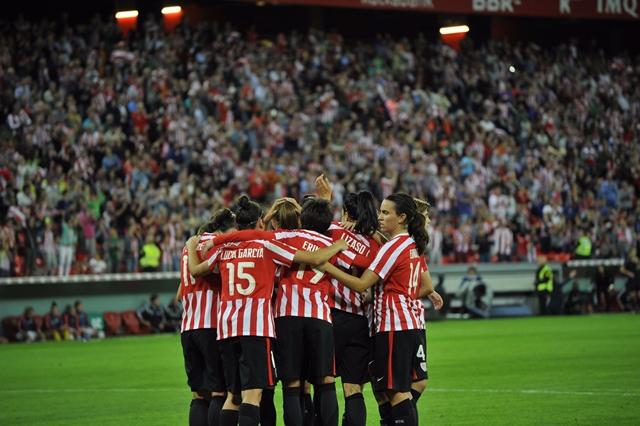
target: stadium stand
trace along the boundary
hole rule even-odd
[[[97,17],[88,25],[62,27],[55,21],[30,22],[23,19],[0,24],[0,107],[3,154],[0,160],[0,264],[3,275],[79,274],[106,260],[108,273],[139,271],[139,250],[150,232],[163,252],[161,270],[176,270],[185,236],[215,210],[243,191],[263,203],[284,195],[299,197],[312,190],[314,177],[325,171],[333,182],[336,205],[346,191],[369,189],[380,199],[398,188],[433,201],[432,262],[533,260],[537,250],[565,260],[573,252],[582,229],[588,228],[596,257],[620,257],[638,242],[640,173],[637,147],[640,112],[638,58],[625,54],[614,56],[572,42],[548,49],[532,43],[512,45],[493,41],[481,45],[463,44],[461,52],[419,36],[412,39],[381,36],[368,43],[345,39],[336,32],[289,33],[266,39],[252,31],[242,34],[229,27],[220,28],[214,23],[180,27],[166,34],[152,18],[125,41],[112,22]],[[478,252],[489,244],[490,252]]]

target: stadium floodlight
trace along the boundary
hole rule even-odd
[[[166,6],[168,7],[163,7],[160,12],[164,15],[172,15],[179,14],[183,11],[182,10],[181,6]]]
[[[470,28],[466,25],[458,25],[460,26],[441,27],[439,30],[440,34],[443,35],[456,34],[465,33],[469,32]]]
[[[124,19],[137,18],[138,14],[138,10],[130,10],[126,11],[120,11],[115,14],[116,19]]]

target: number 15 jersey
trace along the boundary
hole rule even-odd
[[[291,266],[297,249],[276,241],[252,240],[238,243],[227,243],[214,250],[208,261],[209,268],[212,272],[218,267],[221,277],[221,291],[218,315],[218,340],[239,336],[252,336],[275,337],[275,332],[271,300],[274,288],[275,272],[278,266]]]

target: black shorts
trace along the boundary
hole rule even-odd
[[[372,359],[372,341],[369,335],[369,325],[366,317],[336,309],[332,309],[332,317],[335,346],[335,354],[337,370],[337,375],[341,377],[343,383],[362,384],[366,383],[369,379],[368,372],[368,365]]]
[[[335,376],[335,365],[333,332],[331,323],[323,320],[313,318],[289,316],[275,318],[275,324],[277,339],[276,361],[278,374],[278,378],[284,382],[300,379],[304,379],[315,384],[321,383],[320,379],[327,376]]]
[[[424,330],[404,330],[406,331],[384,332],[375,334],[374,376],[372,380],[374,389],[378,391],[391,390],[399,392],[409,392],[414,381],[427,379],[426,338]]]
[[[217,329],[197,329],[181,333],[181,342],[183,350],[185,369],[188,380],[188,384],[193,392],[224,392],[226,388],[224,377],[221,353],[219,347],[219,342],[216,340],[217,336]]]
[[[268,337],[250,336],[237,336],[220,341],[227,390],[232,393],[238,395],[244,390],[253,389],[264,389],[276,384],[276,375],[273,352],[273,339]]]

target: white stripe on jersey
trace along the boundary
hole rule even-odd
[[[241,299],[238,299],[230,303],[234,303],[233,312],[231,319],[231,332],[230,336],[237,336],[238,334],[238,327],[237,329],[238,323],[238,312],[242,305],[242,301]],[[228,331],[226,334],[229,335]]]
[[[264,334],[264,321],[258,321],[256,327],[256,335],[261,336],[265,335]],[[263,299],[258,299],[257,302],[258,302],[257,311],[258,315],[262,315],[262,313],[264,310],[264,304],[265,300]]]
[[[311,292],[309,288],[303,287],[302,290],[302,296],[304,303],[304,314],[302,314],[306,317],[310,317],[312,314],[312,305],[310,299]]]
[[[291,296],[292,294],[291,309],[291,315],[294,316],[299,316],[298,308],[299,298],[298,292],[297,289],[298,285],[294,285],[292,289]]]
[[[189,308],[187,312],[187,327],[192,329],[191,325],[193,314],[193,293],[189,293],[188,296],[188,304]]]
[[[232,310],[232,303],[228,302],[224,302],[224,311],[221,316],[219,313],[218,318],[219,323],[218,326],[218,340],[222,336],[226,337],[227,324],[229,320]],[[223,305],[223,302],[221,302],[221,309]]]
[[[264,245],[268,249],[273,252],[290,261],[294,261],[293,260],[295,256],[295,252],[293,253],[286,251],[282,249],[278,246],[268,241],[262,240],[255,240]],[[274,262],[280,265],[288,266],[279,261],[274,258]]]
[[[196,307],[194,315],[194,328],[199,326],[201,318],[201,307],[202,291],[197,291],[196,294]]]
[[[397,258],[404,249],[408,246],[414,243],[413,238],[408,238],[395,249],[389,257],[380,272],[380,278],[385,279],[389,271],[394,264]]]
[[[242,321],[242,335],[247,336],[251,335],[251,328],[253,313],[252,309],[253,307],[253,298],[246,298],[244,305],[244,313]]]
[[[390,250],[394,243],[397,237],[393,237],[395,238],[391,240],[386,243],[381,247],[373,261],[369,266],[368,269],[369,269],[373,270],[377,268],[378,264],[383,258],[385,256],[386,252]]]
[[[207,290],[206,293],[205,313],[204,322],[204,328],[211,328],[211,317],[213,298],[213,291],[211,290]]]

